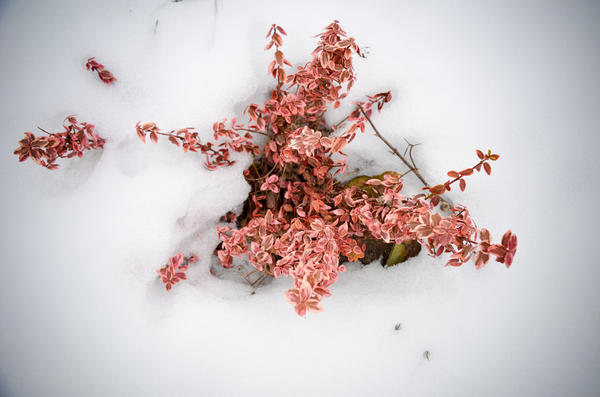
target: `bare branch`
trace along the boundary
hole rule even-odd
[[[346,122],[350,116],[350,114],[348,114],[345,118],[341,120],[337,123],[332,126],[332,128],[335,132],[344,122]]]
[[[361,105],[357,105],[359,109],[369,123],[372,128],[377,136],[385,143],[396,156],[400,158],[405,165],[417,176],[424,186],[429,186],[429,185],[419,172],[417,168],[412,166],[406,158],[393,146],[391,144],[385,137],[383,137],[370,118],[363,109]]]
[[[424,186],[428,187],[429,185],[419,171],[412,156],[412,149],[419,144],[412,144],[407,141],[409,145],[407,148],[410,160],[410,162],[393,146],[391,144],[385,137],[383,137],[370,118],[359,103],[358,107],[361,112],[369,123],[376,135],[378,137],[391,149],[392,153],[399,157],[402,161],[410,170],[399,176],[402,177],[411,172],[415,174]],[[442,196],[441,197],[441,203],[440,207],[442,210],[447,212],[450,211],[453,205],[451,201]]]
[[[38,126],[37,128],[43,132],[51,136],[56,135],[45,130]]]

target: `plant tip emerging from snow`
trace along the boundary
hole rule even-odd
[[[19,146],[13,153],[18,156],[20,162],[30,158],[36,163],[51,170],[57,169],[59,165],[55,163],[58,158],[68,158],[77,157],[81,158],[86,150],[102,149],[106,141],[95,133],[95,125],[83,122],[79,123],[74,114],[65,118],[63,125],[64,131],[52,133],[37,127],[47,135],[37,137],[30,132],[25,132],[25,137],[19,141]]]
[[[96,72],[101,81],[107,85],[115,82],[118,80],[114,76],[109,70],[105,69],[104,65],[101,64],[95,60],[95,57],[92,57],[87,60],[87,62],[85,66],[88,71]]]

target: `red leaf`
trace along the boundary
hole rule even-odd
[[[483,166],[485,171],[488,175],[491,175],[491,167],[489,163],[485,162],[484,164],[483,162]]]
[[[445,189],[444,185],[437,185],[430,188],[430,192],[433,194],[438,194],[436,195],[442,194],[444,193],[446,189]]]
[[[347,143],[345,139],[340,137],[336,137],[332,145],[332,152],[336,153],[341,151]]]
[[[277,50],[274,55],[275,59],[277,64],[281,66],[283,65],[283,53],[279,50]]]

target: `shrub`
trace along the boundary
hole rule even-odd
[[[489,230],[477,228],[466,207],[454,205],[444,217],[437,209],[442,194],[450,190],[456,182],[462,191],[467,186],[464,178],[482,170],[491,174],[491,163],[500,157],[496,154],[477,150],[478,161],[472,168],[448,172],[449,180],[441,184],[424,188],[425,192],[411,197],[403,194],[402,175],[392,172],[351,184],[344,184],[338,179],[346,167],[345,146],[352,141],[358,131],[364,132],[374,107],[379,111],[391,98],[391,92],[378,93],[359,103],[346,120],[350,126],[328,126],[323,119],[329,106],[337,108],[356,80],[353,65],[353,55],[363,56],[356,42],[341,29],[338,21],[334,21],[321,33],[311,61],[292,72],[285,71],[291,65],[281,50],[286,32],[280,26],[272,25],[267,35],[267,50],[274,48],[274,57],[267,69],[275,80],[275,86],[265,104],[250,103],[245,111],[249,122],[240,123],[235,119],[216,122],[212,127],[214,142],[202,142],[197,129],[187,128],[163,132],[154,122],[138,123],[135,130],[143,142],[147,136],[156,143],[160,134],[185,150],[204,154],[208,169],[234,164],[229,152],[245,152],[255,156],[252,165],[244,171],[245,180],[253,187],[235,226],[216,227],[221,243],[216,253],[224,267],[231,267],[234,257],[246,256],[257,270],[274,277],[289,276],[293,278],[293,287],[284,295],[299,315],[322,310],[321,300],[330,294],[329,288],[345,270],[344,261],[355,261],[364,257],[367,242],[375,240],[399,244],[407,240],[415,240],[433,256],[449,255],[446,266],[459,266],[474,258],[476,268],[482,268],[492,256],[510,268],[516,250],[517,237],[508,230],[499,244],[492,244]],[[266,136],[262,149],[252,141],[255,135]]]

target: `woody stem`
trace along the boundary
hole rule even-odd
[[[422,183],[424,186],[428,187],[429,185],[424,178],[420,173],[417,168],[413,166],[414,161],[411,154],[411,161],[413,161],[413,164],[410,164],[408,160],[403,156],[400,153],[388,140],[383,137],[370,118],[366,113],[359,103],[358,107],[361,112],[365,117],[374,131],[377,136],[387,145],[396,156],[400,158],[405,165],[409,168],[409,171],[401,175],[404,176],[410,172],[414,173]],[[442,196],[441,197],[442,202],[447,204],[448,209],[444,210],[446,211],[453,207],[452,202],[448,199]]]
[[[363,109],[361,105],[357,105],[359,109],[369,123],[372,128],[377,136],[385,143],[396,156],[400,158],[403,163],[417,176],[424,186],[429,186],[429,185],[416,168],[411,165],[407,159],[402,156],[398,150],[393,146],[390,143],[385,137],[383,137],[370,118]]]
[[[37,128],[47,134],[51,136],[56,135],[45,130],[38,126]]]

